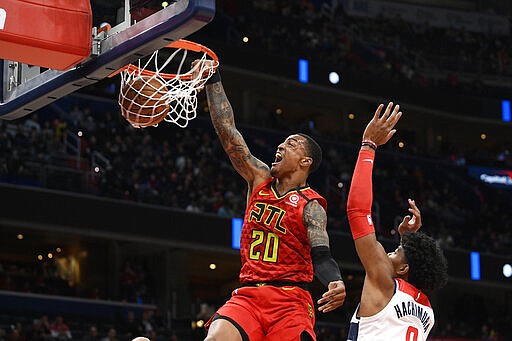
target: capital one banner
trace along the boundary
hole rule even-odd
[[[370,17],[374,18],[380,16],[391,18],[401,17],[405,21],[420,24],[425,22],[434,27],[464,29],[473,32],[489,33],[494,34],[510,35],[510,25],[506,16],[473,12],[467,12],[422,6],[401,4],[375,0],[342,0],[343,8],[349,15],[358,16]]]
[[[493,186],[512,189],[512,170],[508,170],[493,168],[487,168],[481,167],[469,166],[468,171],[469,175],[473,176],[481,181]]]

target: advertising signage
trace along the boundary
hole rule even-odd
[[[507,170],[495,168],[490,168],[470,166],[469,165],[468,170],[469,175],[478,179],[483,182],[496,187],[512,189],[512,170]]]

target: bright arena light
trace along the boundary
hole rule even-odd
[[[508,278],[512,276],[512,265],[508,264],[505,264],[503,267],[503,275]]]
[[[330,72],[329,75],[329,80],[331,84],[338,84],[340,80],[340,77],[338,73],[334,72]]]

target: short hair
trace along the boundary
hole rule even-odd
[[[312,163],[309,169],[309,175],[318,169],[322,160],[322,150],[318,143],[311,137],[303,133],[300,133],[296,135],[298,135],[306,139],[306,152],[307,156],[312,158]]]
[[[441,288],[446,284],[448,279],[447,268],[447,261],[440,247],[432,237],[420,232],[406,232],[401,238],[401,243],[409,268],[408,278],[407,281],[422,291],[431,292]]]

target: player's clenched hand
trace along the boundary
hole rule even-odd
[[[335,281],[329,283],[328,287],[328,291],[323,294],[321,299],[316,302],[320,305],[319,306],[318,310],[324,313],[331,311],[343,305],[346,295],[345,286],[343,280]]]
[[[206,59],[208,60],[195,59],[191,64],[191,78],[194,79],[198,78],[200,73],[203,72],[208,73],[207,71],[205,72],[205,68],[210,68],[215,65],[216,61]],[[198,91],[202,91],[203,87],[199,87],[201,88],[198,88]]]

